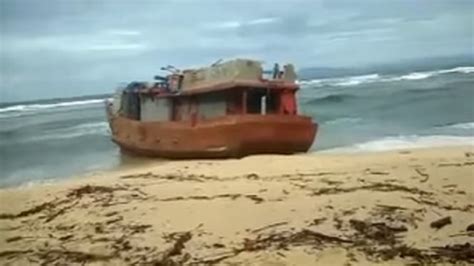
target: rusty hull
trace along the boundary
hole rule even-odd
[[[112,140],[120,146],[123,151],[136,154],[147,156],[177,159],[206,158],[237,158],[254,154],[290,154],[309,151],[316,134],[318,126],[312,122],[310,117],[295,115],[254,115],[250,114],[242,115],[229,115],[219,118],[198,121],[194,124],[190,121],[143,122],[130,119],[120,116],[113,116],[109,115],[110,125],[112,132]]]

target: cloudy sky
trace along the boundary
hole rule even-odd
[[[192,66],[211,63],[220,58],[245,57],[260,59],[269,63],[276,61],[296,63],[298,67],[315,66],[354,66],[416,58],[465,54],[472,54],[474,41],[474,1],[468,0],[321,0],[285,0],[260,1],[252,0],[159,0],[113,0],[49,0],[45,1],[27,0],[0,0],[0,102],[101,93],[110,91],[120,82],[131,80],[148,80],[162,65]]]

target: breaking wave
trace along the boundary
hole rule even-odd
[[[338,86],[353,86],[365,83],[375,82],[381,78],[378,74],[368,74],[370,75],[355,76],[348,79],[337,80],[335,84],[333,85]]]
[[[387,137],[371,141],[360,143],[345,147],[335,148],[324,151],[325,152],[362,152],[367,151],[371,152],[418,148],[440,147],[453,146],[474,146],[474,136],[457,136],[439,135],[425,136],[411,135],[407,136]]]
[[[60,102],[56,103],[44,104],[22,104],[16,105],[0,108],[0,113],[1,117],[10,116],[8,115],[23,113],[29,113],[43,110],[48,109],[53,109],[71,107],[90,105],[96,104],[103,103],[105,99],[90,99],[92,100],[74,101]]]
[[[456,73],[460,73],[465,74],[474,73],[474,66],[466,66],[464,67],[458,67],[450,69],[437,70],[433,71],[415,72],[403,75],[398,76],[384,75],[374,74],[336,78],[316,79],[299,81],[299,85],[309,85],[317,87],[330,86],[354,86],[371,83],[382,82],[410,81],[415,80],[420,80],[444,74]]]
[[[374,82],[380,79],[380,76],[377,74],[370,74],[368,75],[354,76],[350,77],[336,78],[316,79],[305,81],[299,81],[300,86],[301,85],[312,85],[320,87],[325,86],[354,86],[366,83]]]
[[[468,122],[466,123],[449,124],[447,125],[441,127],[443,128],[459,129],[468,130],[474,130],[474,122]]]
[[[384,81],[391,81],[408,80],[416,80],[425,79],[430,77],[434,75],[434,73],[432,72],[416,72],[412,73],[398,77],[390,78],[389,78]]]

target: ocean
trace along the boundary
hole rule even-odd
[[[320,130],[311,151],[320,152],[345,152],[376,151],[409,148],[456,145],[474,145],[474,66],[458,66],[458,67],[417,72],[388,74],[368,73],[363,75],[300,80],[301,89],[299,95],[300,112],[312,116],[320,125]],[[0,186],[4,187],[48,181],[90,172],[111,169],[122,166],[132,159],[120,154],[119,150],[110,140],[110,135],[104,111],[104,101],[108,95],[94,96],[21,103],[0,104]]]

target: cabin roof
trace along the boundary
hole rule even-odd
[[[280,90],[278,89],[298,90],[298,84],[283,81],[265,80],[258,81],[252,80],[233,80],[231,81],[217,82],[212,84],[208,84],[197,87],[193,87],[192,89],[183,90],[178,94],[183,95],[190,95],[207,93],[217,91],[229,90],[239,88],[254,88],[269,89],[273,89]]]
[[[286,90],[298,90],[299,88],[298,84],[282,80],[262,80],[258,81],[254,80],[234,80],[230,81],[226,81],[209,84],[202,85],[198,87],[194,87],[191,89],[182,90],[177,92],[166,92],[161,88],[137,89],[132,91],[135,93],[152,94],[156,94],[156,96],[167,97],[174,97],[196,95],[228,90],[232,90],[245,88],[254,89]]]

